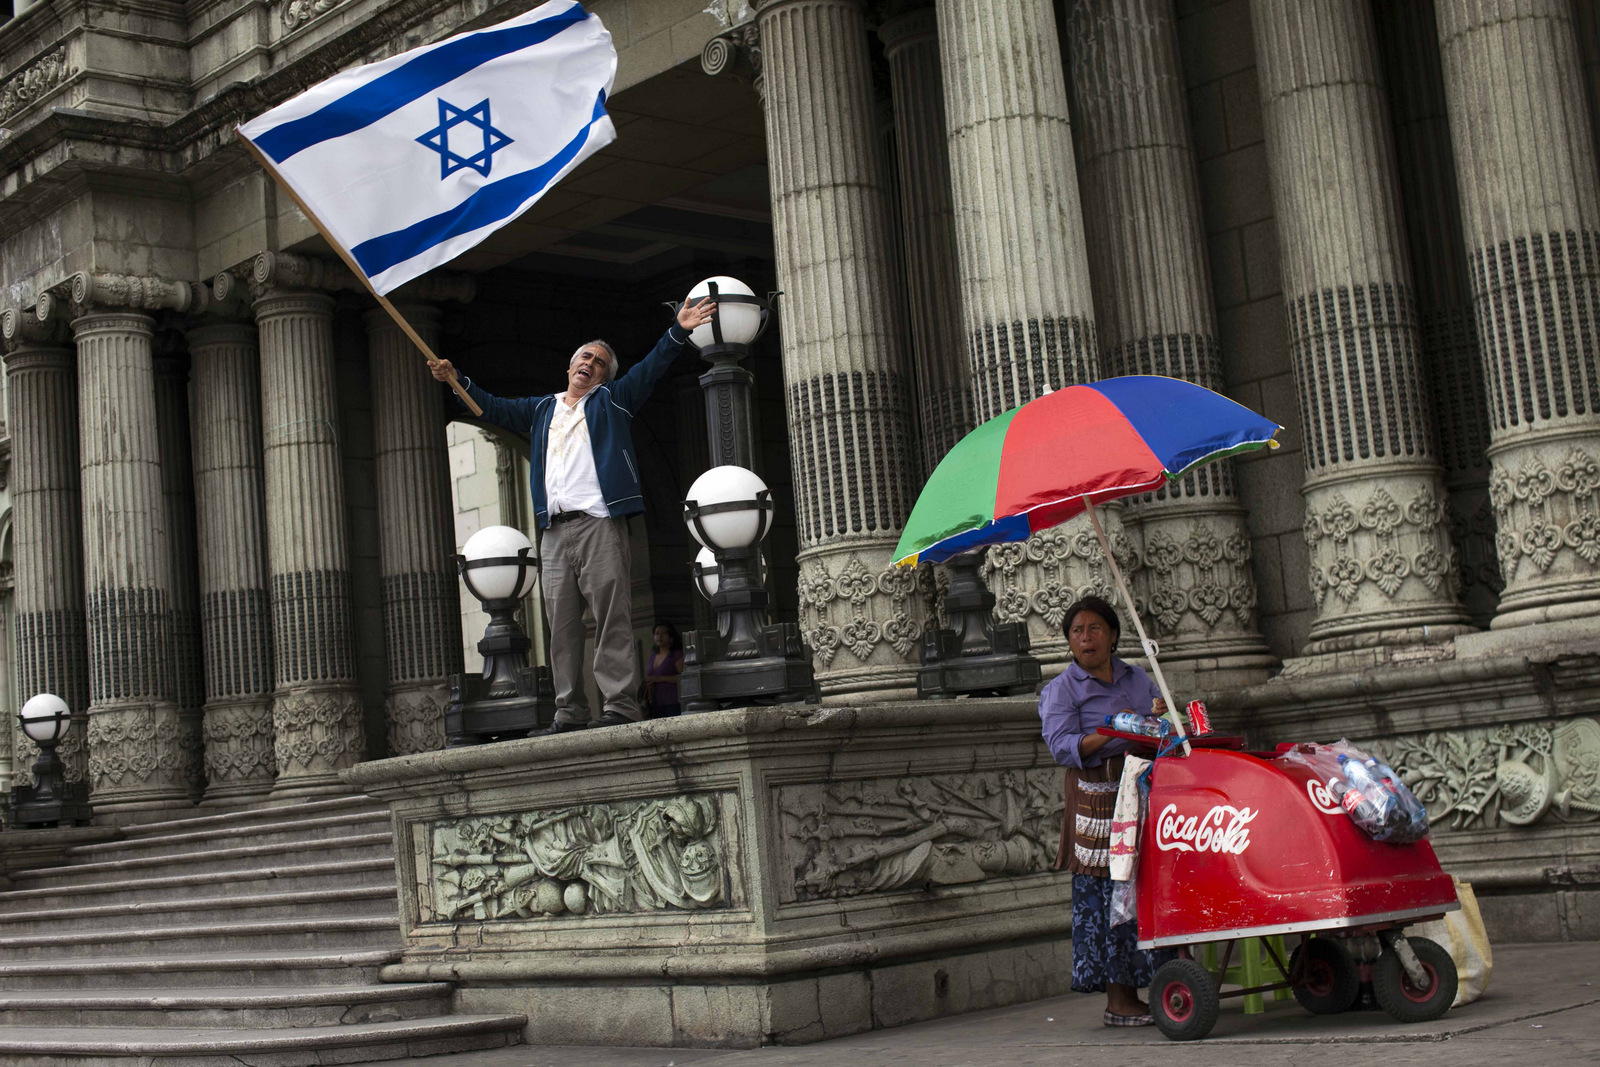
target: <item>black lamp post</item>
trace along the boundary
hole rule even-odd
[[[810,649],[804,645],[796,624],[769,622],[759,546],[772,525],[773,503],[769,489],[753,471],[755,450],[751,419],[753,374],[740,363],[771,322],[771,298],[764,303],[746,284],[730,277],[714,277],[697,284],[686,297],[690,304],[711,300],[718,306],[711,320],[694,330],[690,338],[712,367],[699,379],[706,396],[711,468],[689,489],[684,518],[704,549],[694,565],[697,585],[716,611],[717,629],[685,632],[680,698],[687,713],[745,704],[818,699]]]
[[[816,690],[810,650],[803,645],[796,624],[768,622],[768,598],[760,574],[760,542],[772,525],[773,503],[770,491],[756,474],[739,466],[725,465],[712,468],[695,481],[684,504],[686,523],[704,549],[694,565],[697,586],[716,611],[717,629],[685,633],[685,665],[679,685],[685,713],[751,703],[771,703],[815,699]],[[707,564],[705,549],[715,562]]]
[[[524,736],[554,721],[554,691],[548,667],[528,667],[529,640],[515,620],[515,611],[531,590],[539,570],[539,560],[532,555],[532,544],[522,532],[506,525],[482,528],[467,541],[456,561],[463,582],[491,617],[477,648],[483,657],[482,676],[450,675],[450,702],[445,713],[446,746],[456,747]]]
[[[954,557],[946,563],[952,580],[943,600],[949,627],[924,631],[922,666],[917,675],[917,695],[924,698],[957,696],[1018,695],[1032,693],[1042,679],[1040,662],[1029,653],[1030,639],[1026,623],[995,623],[992,615],[997,600],[981,578],[979,553],[973,552]]]
[[[56,747],[72,727],[71,712],[64,700],[52,694],[38,694],[25,703],[18,716],[23,733],[39,746],[40,753],[33,767],[34,786],[15,786],[12,791],[12,820],[16,826],[35,828],[59,825],[63,822],[87,826],[93,813],[88,802],[86,784],[66,782]]]

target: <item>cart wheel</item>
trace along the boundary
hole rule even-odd
[[[1155,1024],[1167,1038],[1174,1040],[1196,1040],[1205,1037],[1215,1025],[1219,1012],[1219,1002],[1216,987],[1209,972],[1197,960],[1180,958],[1162,965],[1155,973],[1150,990],[1150,1005]]]
[[[1345,948],[1334,938],[1312,938],[1296,948],[1289,961],[1289,972],[1295,975],[1302,952],[1306,955],[1303,984],[1293,986],[1293,993],[1301,1005],[1313,1014],[1326,1015],[1341,1013],[1351,1008],[1359,997],[1360,979],[1358,966]]]
[[[1384,951],[1372,965],[1372,981],[1375,995],[1381,1007],[1396,1020],[1408,1023],[1427,1022],[1441,1017],[1453,1003],[1457,990],[1458,979],[1456,967],[1449,953],[1433,940],[1411,936],[1408,941],[1428,978],[1428,987],[1424,989],[1415,988],[1406,976],[1396,955],[1391,951]]]

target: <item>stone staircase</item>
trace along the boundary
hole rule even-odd
[[[188,1067],[279,1067],[388,1060],[517,1044],[524,1016],[452,1016],[449,983],[384,984],[378,971],[400,957],[391,832],[388,809],[365,797],[340,798],[124,828],[118,840],[69,848],[64,865],[12,874],[13,890],[0,893],[0,1063],[8,1067],[93,1067],[98,1064]]]

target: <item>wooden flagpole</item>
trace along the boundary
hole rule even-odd
[[[336,252],[355,276],[359,278],[379,304],[427,359],[430,365],[439,361],[438,357],[385,296],[377,292],[368,278],[349,253],[287,182],[253,142],[236,129],[236,135],[266,171],[273,176],[279,185]],[[453,390],[475,416],[483,416],[482,410],[466,391],[452,369],[448,382]]]

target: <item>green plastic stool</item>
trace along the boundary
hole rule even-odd
[[[1275,982],[1287,981],[1287,977],[1266,951],[1262,942],[1267,941],[1280,960],[1288,961],[1283,939],[1280,935],[1264,939],[1254,938],[1238,939],[1227,970],[1221,977],[1219,984],[1234,984],[1249,988]],[[1209,969],[1216,970],[1219,958],[1219,942],[1202,945],[1202,964]],[[1245,1014],[1259,1014],[1265,1011],[1264,995],[1259,992],[1244,995]],[[1273,991],[1275,1000],[1286,1000],[1292,997],[1292,991],[1285,988]]]

